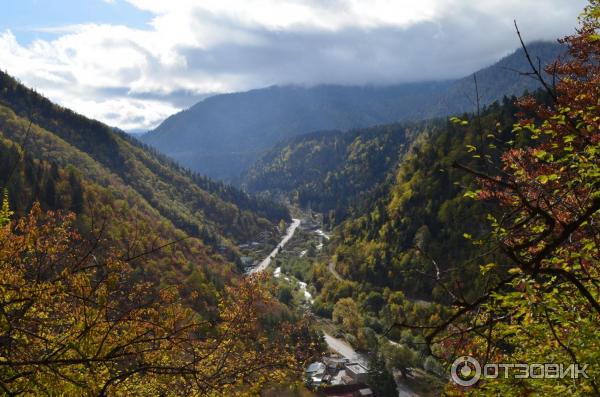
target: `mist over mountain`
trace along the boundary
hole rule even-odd
[[[141,140],[185,166],[211,177],[233,182],[273,145],[287,138],[317,130],[342,130],[410,120],[418,120],[475,110],[475,87],[473,77],[467,76],[457,80],[415,83],[386,86],[352,86],[320,85],[312,87],[288,86],[276,86],[239,93],[218,95],[205,99],[192,107],[170,117],[154,130],[142,136]],[[518,72],[528,72],[529,68],[523,50],[519,49],[493,65],[476,72],[482,105],[489,104],[506,96],[520,95],[526,90],[535,90],[540,83]],[[564,52],[559,43],[537,42],[528,46],[532,57],[542,65],[548,64]]]

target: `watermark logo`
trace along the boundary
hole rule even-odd
[[[451,377],[456,384],[467,387],[473,385],[478,382],[481,376],[481,367],[479,363],[475,358],[468,356],[463,356],[456,359],[453,363],[451,369]]]
[[[460,386],[468,387],[473,385],[483,378],[491,379],[512,377],[518,379],[528,378],[537,379],[550,379],[567,378],[576,379],[580,377],[589,378],[586,372],[588,364],[572,364],[566,365],[555,363],[534,363],[530,364],[522,363],[492,363],[486,364],[482,367],[478,361],[474,358],[469,356],[461,356],[454,361],[451,368],[451,376],[453,381]]]

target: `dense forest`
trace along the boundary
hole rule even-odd
[[[59,106],[0,71],[0,394],[11,396],[303,396],[321,393],[305,370],[308,364],[324,359],[327,348],[348,357],[330,344],[347,342],[355,360],[365,365],[365,383],[380,397],[396,396],[420,383],[419,395],[600,396],[600,0],[590,0],[575,33],[554,43],[525,44],[516,28],[523,49],[465,79],[387,87],[277,87],[212,97],[167,120],[141,142],[123,132]],[[458,380],[474,380],[474,370],[456,371],[467,355],[484,364],[583,365],[585,377],[484,376],[465,387]],[[242,274],[242,264],[268,255],[267,271]],[[239,188],[214,180],[213,176],[238,182]],[[208,177],[186,168],[207,171]],[[279,107],[266,113],[275,101]]]
[[[569,46],[570,55],[545,70],[554,74],[553,83],[544,79],[540,65],[531,60],[531,75],[539,80],[543,90],[518,98],[508,98],[472,113],[429,124],[427,130],[417,135],[394,171],[394,178],[385,178],[381,187],[362,199],[365,212],[357,211],[335,228],[328,254],[313,261],[296,261],[289,269],[315,286],[318,293],[313,309],[320,315],[331,318],[346,334],[344,338],[359,348],[384,350],[385,363],[402,370],[427,364],[431,372],[439,371],[439,362],[451,364],[458,355],[471,355],[481,363],[598,363],[598,315],[600,308],[598,297],[598,217],[600,213],[598,159],[598,56],[600,52],[598,3],[593,1],[581,18],[582,25],[576,34],[561,40]],[[597,365],[588,364],[588,377],[541,379],[489,378],[480,380],[472,390],[449,382],[444,391],[450,395],[476,394],[489,395],[598,395]],[[304,140],[296,138],[297,146],[288,145],[270,162],[291,175],[308,174],[312,166],[294,161],[294,150],[303,150],[312,158],[326,139],[308,135]],[[401,345],[389,344],[382,334]]]
[[[87,179],[105,187],[112,186],[119,191],[128,189],[180,229],[192,235],[201,236],[210,246],[227,245],[225,239],[233,241],[244,241],[282,219],[289,220],[289,214],[284,207],[248,195],[236,189],[190,172],[143,146],[135,140],[100,123],[85,118],[58,106],[20,84],[6,74],[0,74],[2,89],[0,96],[3,114],[2,125],[4,138],[14,141],[13,153],[18,151],[17,146],[39,159],[53,164],[54,169],[72,167]],[[12,203],[19,210],[31,202],[15,199]],[[24,170],[15,177],[14,184]],[[7,158],[7,164],[14,163]],[[10,189],[17,192],[22,190]]]
[[[447,316],[454,297],[444,285],[465,286],[464,297],[471,300],[485,289],[486,281],[480,274],[480,264],[507,258],[492,249],[489,236],[493,228],[485,222],[488,213],[497,214],[500,206],[473,200],[468,193],[477,183],[477,179],[454,165],[459,163],[466,167],[490,169],[498,166],[503,152],[509,145],[519,109],[516,97],[506,98],[482,109],[480,114],[465,114],[458,118],[407,124],[397,124],[343,132],[313,133],[294,138],[275,148],[261,162],[257,163],[248,177],[249,186],[285,197],[295,204],[321,213],[333,233],[326,255],[287,260],[282,266],[285,271],[314,286],[317,294],[312,308],[316,314],[333,320],[343,330],[345,339],[361,350],[372,352],[380,350],[387,363],[398,368],[419,367],[435,374],[442,374],[444,370],[439,359],[432,356],[421,334],[410,329],[390,328],[399,318],[408,323],[431,323]],[[387,342],[373,343],[384,332],[401,347]],[[529,139],[521,137],[513,144],[519,147],[528,146]],[[535,96],[540,102],[548,103],[548,96],[539,91]]]
[[[401,159],[412,138],[422,127],[398,124],[381,126],[346,132],[319,132],[298,136],[276,146],[260,159],[243,178],[243,187],[254,193],[266,193],[275,198],[284,196],[294,204],[326,214],[326,223],[335,224],[345,219],[354,208],[361,205],[366,197],[379,188]]]
[[[516,109],[511,99],[506,98],[502,105],[494,104],[484,111],[479,118],[471,114],[462,119],[470,124],[465,127],[449,121],[442,123],[421,135],[413,142],[411,150],[396,170],[395,177],[381,197],[369,196],[370,208],[363,214],[345,222],[340,226],[335,254],[338,271],[347,277],[375,287],[389,287],[394,290],[401,290],[413,297],[444,302],[451,298],[435,288],[434,282],[419,274],[421,272],[432,274],[436,271],[432,259],[439,265],[439,270],[455,281],[468,284],[470,290],[477,291],[478,265],[462,266],[451,274],[445,272],[455,264],[467,262],[470,257],[480,253],[483,247],[475,247],[463,234],[468,233],[475,239],[483,238],[489,231],[481,221],[493,208],[465,197],[465,191],[475,183],[474,177],[452,166],[457,162],[472,167],[487,161],[498,161],[503,147],[495,141],[507,141],[515,118]],[[472,158],[468,148],[489,144],[488,131],[497,131],[491,148],[486,149],[486,159]]]
[[[437,271],[445,282],[468,286],[465,296],[475,296],[480,289],[479,260],[492,260],[498,253],[479,257],[488,243],[486,237],[492,229],[483,222],[487,214],[499,210],[496,206],[475,201],[464,195],[476,182],[474,177],[452,166],[457,162],[473,167],[493,160],[498,163],[502,149],[497,140],[508,141],[517,110],[514,99],[505,98],[502,104],[495,103],[483,111],[480,117],[472,114],[463,116],[459,124],[449,120],[426,123],[427,127],[415,138],[391,177],[382,182],[381,187],[364,197],[354,214],[337,226],[329,246],[332,265],[345,280],[341,283],[329,274],[323,263],[311,275],[319,291],[314,310],[323,315],[331,316],[340,299],[352,297],[363,310],[363,316],[371,316],[375,329],[381,330],[385,322],[390,320],[389,305],[408,303],[407,296],[413,300],[446,304],[453,300],[434,277]],[[485,158],[474,158],[469,150],[482,142],[493,147],[486,151]],[[489,131],[497,131],[493,143],[486,137]]]

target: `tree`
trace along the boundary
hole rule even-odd
[[[285,220],[281,219],[279,223],[279,230],[281,234],[285,234],[286,232],[286,228],[287,228]]]
[[[265,281],[257,277],[238,280],[221,295],[216,321],[204,319],[181,299],[177,287],[158,288],[147,282],[134,280],[132,267],[100,236],[90,241],[82,239],[72,227],[74,214],[42,213],[37,203],[28,216],[4,225],[0,231],[0,389],[7,395],[154,395],[232,395],[242,390],[252,391],[268,381],[282,379],[298,370],[313,350],[303,336],[305,329],[281,322],[278,333],[268,336],[262,325],[262,316],[276,303],[261,286]]]
[[[455,298],[453,312],[426,332],[426,339],[438,354],[450,351],[476,356],[482,365],[488,362],[550,362],[581,365],[600,362],[600,228],[600,93],[597,88],[600,83],[600,2],[592,0],[582,16],[578,33],[562,40],[568,46],[571,58],[559,60],[545,70],[557,81],[554,85],[547,82],[523,45],[532,68],[531,75],[540,80],[551,103],[546,104],[528,95],[520,100],[520,119],[513,129],[514,138],[508,142],[498,142],[494,133],[487,134],[494,143],[507,145],[499,170],[487,165],[478,170],[455,163],[457,168],[477,177],[481,189],[466,194],[476,199],[495,203],[505,210],[502,216],[489,215],[497,248],[506,256],[502,262],[482,263],[480,269],[486,288],[476,299],[466,300],[458,290],[451,293]],[[533,390],[544,395],[580,395],[599,394],[600,369],[591,365],[587,371],[588,378],[570,379],[488,379],[480,382],[478,392],[493,395],[523,395]],[[484,157],[475,148],[476,156]]]
[[[423,367],[427,372],[434,374],[441,377],[444,376],[445,372],[444,368],[442,366],[435,358],[431,356],[427,356],[427,357],[424,362]]]
[[[394,397],[398,396],[397,386],[394,377],[387,368],[384,356],[377,349],[373,349],[369,355],[369,361],[368,382],[367,382],[374,392],[376,396],[385,397]]]
[[[69,181],[71,197],[71,210],[77,214],[82,214],[84,207],[84,190],[82,185],[80,179],[72,169],[69,172]]]
[[[401,371],[403,377],[406,379],[408,372],[408,368],[414,367],[417,360],[416,353],[406,346],[385,342],[383,348],[383,352],[390,367],[397,369]]]
[[[371,291],[364,297],[362,305],[365,310],[377,314],[381,309],[386,302],[381,293],[375,291]]]
[[[282,285],[278,290],[277,296],[280,302],[284,303],[286,305],[290,305],[293,299],[293,296],[291,288],[287,285]]]
[[[334,322],[341,324],[344,331],[352,334],[356,336],[360,327],[361,328],[364,322],[359,310],[358,306],[353,298],[342,298],[335,303],[332,316]]]
[[[43,189],[43,193],[42,197],[45,203],[52,209],[57,208],[58,203],[57,201],[56,188],[55,181],[48,175]]]
[[[1,208],[0,209],[0,227],[2,227],[9,223],[10,221],[11,216],[13,215],[13,211],[10,210],[8,191],[7,189],[4,189]]]

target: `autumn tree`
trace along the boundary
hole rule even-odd
[[[531,96],[521,98],[519,118],[513,129],[513,140],[500,142],[496,131],[482,131],[490,146],[507,145],[499,168],[485,157],[485,148],[470,148],[483,164],[478,170],[459,164],[454,166],[477,178],[480,189],[466,194],[474,199],[496,203],[504,210],[501,216],[489,215],[496,250],[504,256],[504,260],[481,264],[480,273],[486,289],[477,297],[466,300],[464,291],[454,284],[441,286],[453,299],[453,311],[438,322],[411,326],[422,329],[434,353],[451,361],[458,353],[474,356],[483,364],[490,362],[525,363],[554,363],[587,365],[588,378],[570,379],[487,379],[480,381],[470,393],[496,395],[522,395],[534,392],[540,395],[600,395],[600,228],[600,89],[600,2],[592,0],[581,17],[581,24],[576,34],[561,40],[569,49],[569,56],[547,67],[545,74],[524,48],[532,68],[528,75],[540,81],[550,104],[537,101]],[[447,393],[462,393],[449,385]],[[477,244],[483,244],[479,238],[467,235]]]
[[[388,397],[397,396],[398,394],[396,382],[392,374],[388,369],[383,354],[376,349],[373,349],[370,353],[368,358],[369,362],[368,383],[373,389],[377,396]]]
[[[42,213],[37,203],[27,217],[9,222],[10,213],[6,198],[0,216],[0,388],[5,395],[118,395],[153,396],[254,394],[263,384],[285,378],[299,369],[303,360],[313,352],[306,338],[306,327],[283,323],[276,335],[266,333],[261,319],[276,303],[261,286],[264,281],[260,277],[237,280],[220,298],[217,320],[204,318],[183,301],[176,287],[159,288],[147,282],[134,281],[132,268],[100,234],[93,240],[85,240],[72,228],[73,214]]]
[[[8,189],[4,189],[3,193],[1,206],[0,209],[0,227],[1,227],[5,225],[10,222],[10,218],[13,214],[13,213],[10,209],[8,193]]]
[[[358,330],[362,327],[364,322],[358,306],[354,299],[350,298],[343,298],[338,300],[334,307],[332,317],[334,322],[339,323],[342,327],[344,331],[354,335],[358,334]]]

